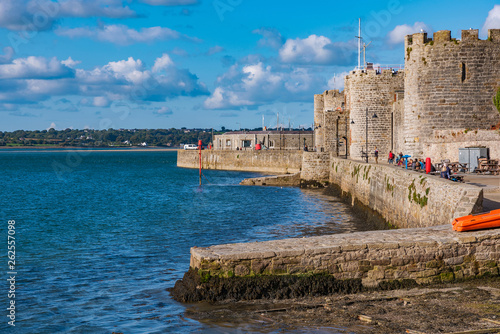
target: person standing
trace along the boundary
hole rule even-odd
[[[441,168],[440,173],[441,171],[440,176],[442,178],[449,179],[449,176],[450,170],[447,164],[448,163],[444,163],[442,167]]]
[[[392,149],[389,153],[388,162],[389,164],[393,164],[394,160],[394,155],[392,151]]]
[[[375,153],[374,151],[375,161],[377,165],[378,163],[378,156],[379,152],[376,146],[375,148]]]

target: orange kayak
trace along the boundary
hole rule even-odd
[[[454,219],[452,223],[453,229],[460,232],[465,231],[484,229],[500,227],[500,209],[488,212],[465,216]]]

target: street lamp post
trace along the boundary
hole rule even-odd
[[[337,116],[336,123],[336,155],[338,158],[339,154],[339,122],[340,116]]]
[[[348,153],[348,118],[346,115],[345,126],[345,159],[347,159]]]
[[[368,108],[366,108],[366,151],[365,155],[366,153],[365,159],[366,157],[366,163],[368,163]],[[375,112],[372,117],[373,119],[378,118],[378,117]]]
[[[365,151],[366,157],[366,163],[368,163],[368,108],[366,108],[366,142],[365,140],[366,148],[366,153]]]

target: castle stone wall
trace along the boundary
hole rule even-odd
[[[375,147],[379,150],[379,157],[386,157],[393,144],[392,123],[393,104],[398,97],[398,93],[403,92],[404,79],[404,75],[403,71],[394,73],[390,70],[382,70],[379,74],[374,70],[362,71],[358,70],[350,73],[345,80],[345,90],[347,106],[350,112],[350,117],[355,123],[350,125],[351,133],[350,157],[354,159],[361,159],[361,152],[366,150],[366,122],[368,121],[368,152],[372,161]],[[368,108],[368,119],[366,117],[366,108]],[[375,113],[378,118],[371,118]]]
[[[450,181],[441,178],[387,165],[368,164],[331,157],[330,182],[339,186],[342,191],[349,194],[352,198],[353,203],[357,200],[366,206],[380,213],[384,219],[393,225],[402,228],[425,227],[451,223],[454,218],[478,212],[482,209],[483,192],[479,187]]]
[[[492,98],[500,85],[500,30],[489,30],[489,40],[478,40],[478,30],[463,30],[461,41],[451,38],[450,31],[437,31],[432,39],[428,38],[426,33],[420,33],[405,37],[405,90],[404,139],[405,153],[419,157],[425,155],[435,159],[439,156],[432,156],[431,146],[435,146],[435,132],[445,130],[462,131],[468,129],[486,130],[499,123],[500,116],[493,104]],[[450,147],[454,146],[454,140],[450,137]]]
[[[434,158],[436,162],[444,159],[448,159],[451,161],[459,161],[459,148],[474,147],[485,147],[489,148],[489,154],[492,159],[500,159],[500,132],[497,130],[479,130],[463,130],[459,131],[455,130],[442,130],[434,131],[432,143],[428,147],[428,155]]]
[[[342,142],[345,146],[345,126],[349,116],[344,110],[344,93],[337,90],[328,90],[321,94],[315,95],[314,103],[315,115],[315,145],[318,152],[337,152],[338,148],[338,142]]]
[[[315,94],[314,97],[314,145],[317,147],[324,147],[324,133],[325,127],[323,127],[324,119],[324,94]]]
[[[301,176],[302,180],[323,182],[329,180],[330,166],[330,153],[312,152],[304,152],[303,156]]]
[[[397,153],[405,151],[404,142],[404,127],[401,125],[404,124],[404,101],[402,97],[393,104],[393,113],[394,117],[393,132],[394,143],[392,149],[393,147],[393,153],[397,154]],[[403,95],[402,92],[400,95]]]

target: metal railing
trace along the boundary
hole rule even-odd
[[[369,68],[371,71],[371,69],[380,71],[381,70],[395,70],[399,71],[400,70],[404,70],[405,65],[403,64],[379,64],[375,65],[375,64],[369,67],[367,66],[357,66],[353,69],[356,70],[366,70]]]

